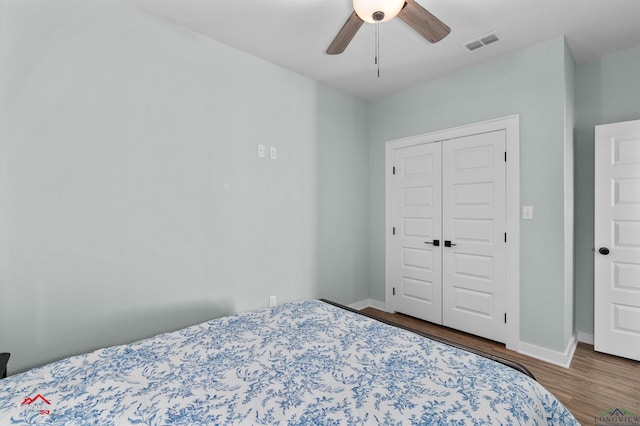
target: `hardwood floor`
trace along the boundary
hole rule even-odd
[[[461,344],[518,362],[530,370],[539,382],[556,396],[583,425],[595,425],[595,418],[611,408],[623,408],[636,415],[640,415],[640,362],[630,360],[595,352],[593,346],[582,343],[578,345],[570,367],[567,369],[508,350],[502,344],[399,314],[392,314],[372,308],[365,308],[363,313],[440,337]]]

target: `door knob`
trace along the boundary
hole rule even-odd
[[[605,247],[601,247],[598,251],[600,254],[604,255],[608,255],[610,251],[609,249]]]

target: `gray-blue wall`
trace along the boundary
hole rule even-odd
[[[573,329],[573,311],[566,312],[566,286],[564,280],[565,259],[564,254],[564,175],[565,113],[568,89],[565,71],[565,43],[563,38],[557,38],[413,88],[371,104],[369,120],[370,134],[369,171],[370,181],[370,296],[378,300],[384,300],[384,145],[386,141],[515,114],[520,114],[520,154],[521,204],[535,206],[535,221],[521,221],[521,263],[520,302],[521,341],[557,351],[564,351],[567,343],[566,327]],[[571,318],[570,324],[564,324],[567,316]]]
[[[130,8],[123,1],[57,2],[5,2],[0,13],[0,118],[0,351],[13,352],[9,370],[14,372],[69,355],[112,344],[122,343],[232,312],[267,306],[272,294],[282,301],[326,296],[347,303],[367,299],[368,152],[365,105],[360,101],[262,60]],[[257,159],[257,144],[278,147],[278,160]]]

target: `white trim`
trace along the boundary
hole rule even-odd
[[[589,333],[585,333],[580,331],[578,331],[577,336],[578,342],[580,342],[585,343],[590,345],[594,345],[594,335]]]
[[[365,308],[371,307],[379,310],[387,312],[385,303],[372,299],[368,298],[348,305],[351,309],[361,310]]]
[[[506,174],[506,227],[507,233],[506,282],[514,284],[506,286],[506,311],[508,319],[506,329],[505,344],[508,349],[518,351],[520,343],[520,193],[520,161],[519,114],[500,118],[420,135],[386,142],[385,147],[385,196],[388,201],[392,195],[393,183],[388,174],[394,165],[394,150],[399,148],[457,138],[474,134],[504,130],[506,134],[506,149],[507,153]],[[392,293],[393,286],[391,268],[386,264],[386,260],[390,258],[390,246],[386,240],[391,235],[393,224],[391,206],[385,201],[385,291],[386,311],[394,312]]]
[[[506,328],[506,347],[511,350],[518,351],[520,342],[520,161],[519,116],[515,115],[501,120],[505,127],[506,135],[507,153],[506,176],[506,224],[507,228],[506,283],[515,283],[515,285],[506,285],[506,309],[508,320]]]
[[[566,368],[569,368],[578,343],[576,335],[573,335],[570,339],[564,352],[553,351],[549,349],[524,342],[520,342],[520,348],[519,353],[556,365]]]

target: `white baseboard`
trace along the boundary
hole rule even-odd
[[[590,345],[594,345],[594,335],[592,334],[586,333],[579,331],[578,330],[577,337],[579,342],[582,342]]]
[[[374,299],[365,299],[360,301],[353,303],[347,306],[353,309],[360,310],[369,307],[371,307],[379,310],[386,311],[386,303],[378,301]]]
[[[569,368],[578,343],[576,336],[574,335],[570,339],[564,352],[559,352],[524,342],[520,342],[519,348],[519,352],[525,355],[553,364],[561,366],[565,368]]]

